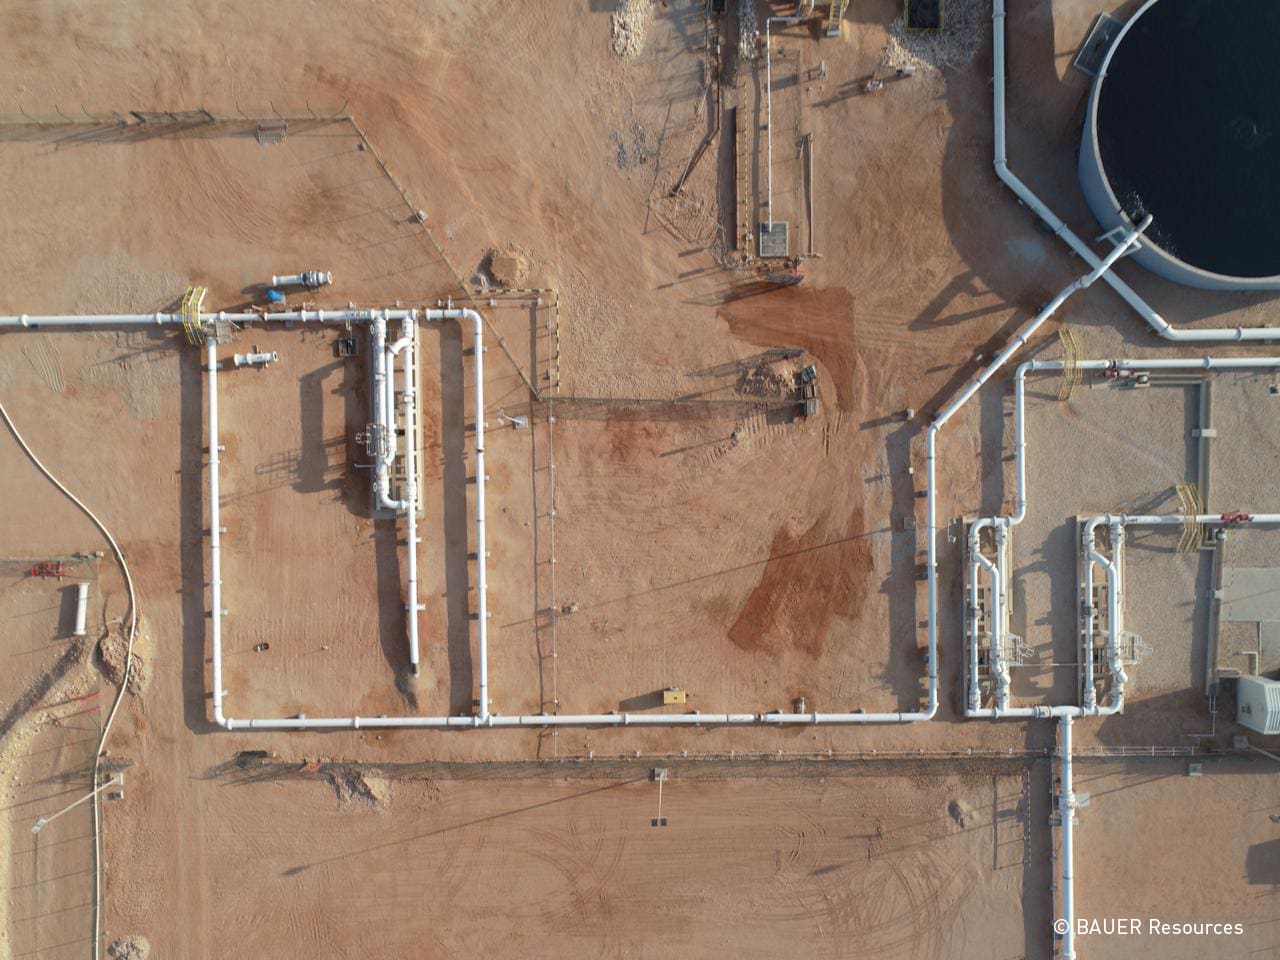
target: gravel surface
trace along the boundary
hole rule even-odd
[[[642,52],[653,16],[653,0],[620,0],[618,7],[611,19],[612,48],[614,53],[625,58],[633,58]]]
[[[889,29],[890,36],[881,61],[883,67],[895,69],[907,66],[925,67],[939,69],[959,67],[970,62],[987,37],[987,26],[990,14],[988,4],[979,0],[947,0],[943,28],[940,32],[905,31],[902,17],[895,18]]]

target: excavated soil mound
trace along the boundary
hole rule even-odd
[[[362,801],[370,807],[380,809],[388,805],[391,799],[391,787],[389,779],[372,772],[343,768],[325,770],[324,776],[333,788],[340,802],[344,804]]]
[[[97,664],[104,676],[114,685],[119,686],[124,678],[128,652],[127,625],[122,624],[111,627],[99,642]],[[137,696],[146,686],[150,674],[148,653],[151,649],[150,636],[144,621],[139,621],[132,652],[133,667],[129,677],[128,692]]]
[[[135,935],[117,938],[107,947],[107,956],[115,960],[147,960],[151,954],[151,947],[149,941],[144,937]]]

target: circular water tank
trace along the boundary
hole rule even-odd
[[[1123,27],[1105,56],[1089,96],[1078,173],[1088,204],[1104,228],[1132,225],[1150,214],[1154,220],[1133,258],[1163,277],[1195,287],[1231,290],[1280,290],[1280,54],[1280,1],[1267,0],[1148,0]]]

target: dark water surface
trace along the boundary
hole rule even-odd
[[[1098,140],[1105,172],[1125,212],[1136,222],[1147,213],[1153,214],[1152,239],[1169,252],[1195,267],[1242,278],[1280,275],[1280,0],[1161,0],[1142,15],[1120,42],[1103,83],[1098,106]]]

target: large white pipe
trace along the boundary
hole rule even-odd
[[[78,637],[86,635],[87,613],[89,590],[89,582],[80,582],[77,586],[77,602],[73,634]]]
[[[1018,177],[1008,167],[1006,145],[1006,71],[1005,0],[993,0],[993,88],[994,166],[998,177],[1058,236],[1062,238],[1073,251],[1094,268],[1102,262],[1089,246],[1082,240]],[[1266,327],[1246,328],[1242,327],[1224,328],[1178,329],[1169,324],[1126,283],[1113,273],[1106,273],[1104,279],[1160,336],[1168,340],[1184,342],[1269,341],[1280,339],[1280,330]]]
[[[1075,960],[1074,938],[1074,862],[1073,839],[1076,798],[1073,790],[1072,771],[1072,716],[1064,715],[1059,720],[1060,791],[1058,809],[1061,832],[1061,894],[1063,927],[1061,960]]]
[[[385,450],[385,464],[388,469],[393,465],[397,452],[397,438],[394,426],[395,394],[394,369],[394,362],[395,356],[390,347],[384,349],[384,368],[388,372],[383,382],[384,397],[383,401],[384,425],[387,442]]]
[[[373,367],[373,381],[371,393],[372,409],[372,421],[379,432],[378,441],[375,448],[374,477],[374,509],[389,509],[389,469],[387,461],[387,449],[393,441],[388,425],[386,382],[388,378],[386,344],[386,320],[380,317],[374,319],[370,325],[370,354]]]
[[[1083,565],[1083,576],[1082,597],[1077,599],[1083,606],[1084,621],[1081,659],[1078,670],[1078,683],[1082,697],[1083,707],[1090,708],[1096,706],[1096,687],[1093,681],[1093,640],[1095,632],[1096,617],[1093,599],[1094,575],[1095,563],[1092,556],[1093,541],[1090,533],[1086,530],[1085,535],[1086,560]]]
[[[405,335],[392,348],[393,355],[403,350],[403,402],[406,434],[405,453],[406,487],[405,491],[407,534],[407,568],[408,574],[406,610],[408,626],[410,663],[413,674],[417,676],[419,672],[419,614],[423,607],[418,600],[417,563],[418,544],[416,530],[419,490],[416,456],[416,393],[414,386],[417,381],[416,321],[404,320],[403,325]]]
[[[1233,526],[1245,523],[1252,525],[1267,525],[1280,524],[1280,514],[1273,513],[1246,514],[1247,520],[1236,520],[1229,514],[1161,515],[1121,515],[1111,519],[1116,522],[1124,526],[1137,525],[1173,525],[1196,524],[1214,526]]]
[[[287,311],[235,312],[227,311],[200,313],[201,325],[208,325],[218,321],[236,323],[269,322],[324,323],[370,322],[379,316],[384,320],[401,320],[414,314],[416,310],[396,309],[302,310]],[[181,325],[184,319],[181,313],[159,312],[144,314],[0,315],[0,328],[23,328],[96,326]]]
[[[424,716],[316,717],[229,719],[222,725],[228,729],[281,730],[443,728],[493,727],[498,728],[585,727],[659,727],[843,725],[910,722],[917,715],[904,713],[778,713],[591,714],[555,714],[467,716]]]
[[[219,479],[220,451],[217,394],[217,347],[215,339],[210,338],[206,345],[208,392],[209,471],[210,549],[211,577],[210,582],[212,650],[212,693],[214,721],[220,725],[227,725],[223,710],[221,623],[222,615],[220,537],[221,532]]]

